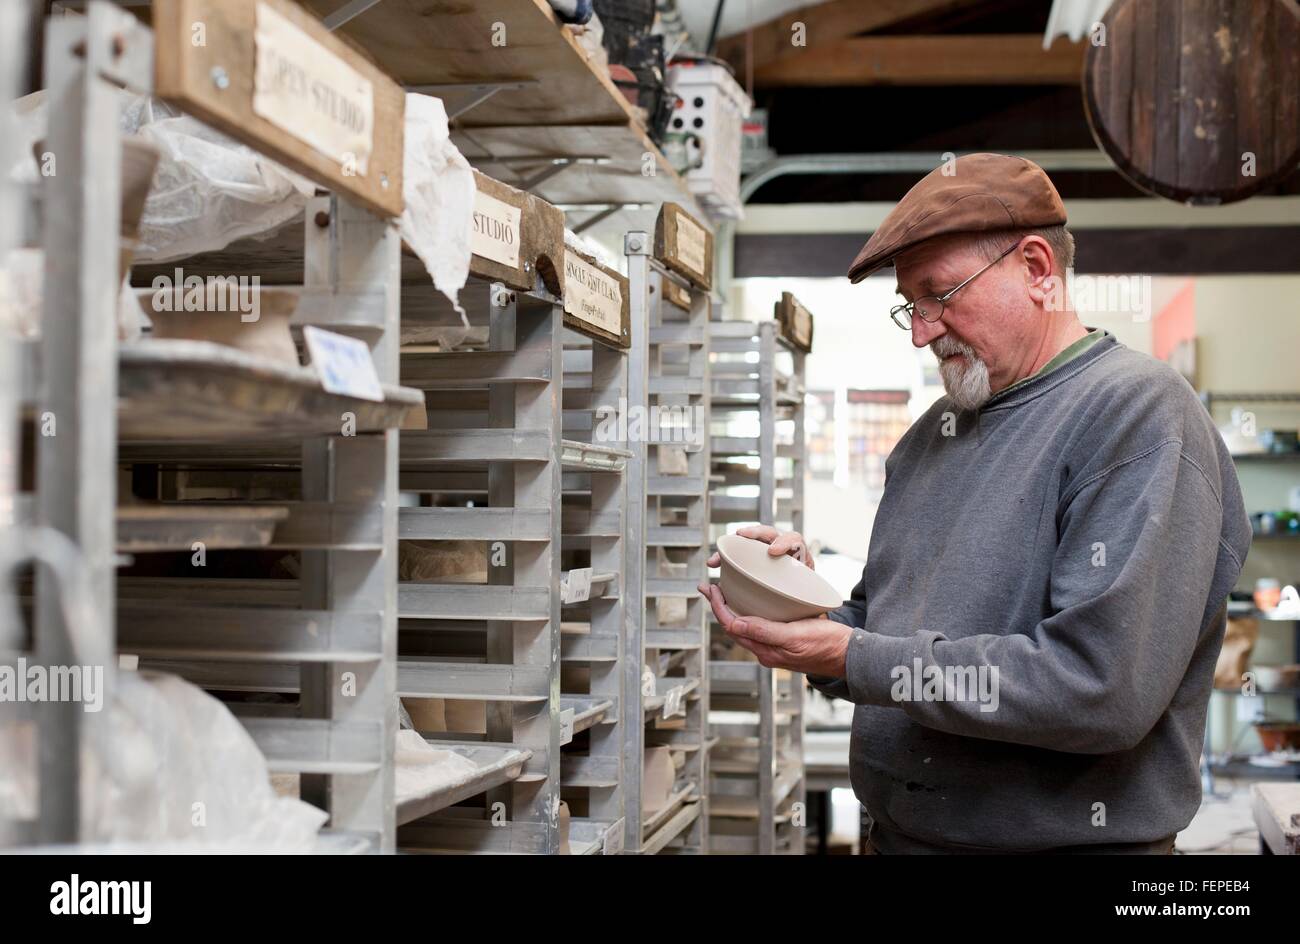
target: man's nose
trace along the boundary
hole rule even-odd
[[[928,322],[914,314],[911,324],[911,335],[913,345],[917,348],[925,347],[944,334],[947,330],[942,318],[935,322]]]

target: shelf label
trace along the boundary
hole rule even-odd
[[[476,189],[470,245],[472,253],[481,257],[515,269],[519,267],[520,255],[521,209],[498,199],[480,190]]]
[[[642,695],[646,697],[653,697],[656,693],[656,680],[654,671],[647,667],[643,671],[641,683]]]
[[[253,112],[342,166],[344,175],[366,177],[374,136],[374,94],[371,82],[268,4],[259,4],[256,9],[255,46],[255,66],[252,105]]]
[[[676,244],[677,256],[681,263],[697,273],[707,275],[706,261],[706,231],[682,213],[674,214],[676,233]]]
[[[303,331],[312,366],[321,380],[322,387],[330,393],[374,401],[383,401],[384,395],[369,348],[363,341],[312,326],[304,326]]]
[[[565,248],[564,310],[575,318],[617,336],[622,333],[622,296],[619,282],[596,266],[589,263],[579,255]]]
[[[576,568],[568,571],[568,578],[561,583],[561,594],[562,602],[568,604],[584,602],[590,599],[591,580],[593,573],[593,568]]]
[[[666,694],[662,712],[662,719],[667,720],[677,716],[685,716],[686,712],[684,701],[685,694],[684,686],[678,685],[670,689]]]

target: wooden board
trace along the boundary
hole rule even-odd
[[[778,322],[781,335],[805,353],[811,353],[813,338],[813,315],[790,292],[783,292],[780,300],[774,304],[774,317]]]
[[[1275,184],[1300,164],[1300,12],[1294,0],[1254,0],[1235,4],[1214,0],[1118,0],[1104,16],[1105,45],[1087,44],[1083,90],[1085,110],[1095,139],[1126,177],[1142,189],[1179,202],[1214,204],[1238,201]]]
[[[475,170],[475,182],[478,192],[492,201],[498,201],[519,212],[519,233],[504,236],[495,242],[516,240],[518,262],[515,266],[477,254],[471,255],[471,273],[482,278],[500,281],[516,290],[531,291],[535,286],[535,276],[540,275],[548,291],[558,297],[564,293],[564,213],[538,196],[514,188]],[[475,210],[475,230],[493,229],[502,224],[486,205],[478,204]]]
[[[529,175],[550,166],[554,156],[578,156],[604,159],[601,164],[576,164],[563,169],[530,190],[557,204],[592,203],[656,203],[674,200],[696,213],[688,187],[646,135],[634,126],[552,126],[476,128],[453,131],[452,138],[469,162],[494,177],[516,186]]]
[[[566,259],[564,268],[566,289],[563,321],[566,326],[588,336],[623,349],[631,347],[630,296],[630,284],[628,278],[602,264],[593,257],[570,247],[565,247]],[[619,298],[618,308],[621,326],[618,332],[609,330],[583,313],[581,305],[575,303],[578,293],[578,285],[584,278],[590,286],[593,281],[599,283],[607,291],[617,291]]]
[[[654,255],[670,269],[685,277],[698,286],[705,289],[711,288],[713,267],[713,235],[707,226],[688,213],[678,204],[669,202],[662,205],[655,227]]]
[[[1042,50],[1042,37],[1036,33],[1015,34],[855,36],[812,46],[792,56],[784,57],[755,72],[755,87],[826,87],[903,85],[1073,85],[1079,80],[1084,54],[1080,45],[1060,36],[1049,50]]]
[[[156,0],[152,8],[155,37],[155,93],[221,130],[335,191],[349,196],[383,216],[399,216],[403,210],[402,184],[405,97],[402,89],[364,56],[324,28],[317,18],[289,0]],[[256,35],[259,6],[279,14],[370,83],[373,94],[373,123],[370,136],[371,150],[363,169],[351,161],[328,155],[254,111]],[[197,26],[202,26],[204,43],[196,46],[192,41]]]
[[[685,311],[689,311],[691,307],[691,297],[689,291],[670,279],[664,278],[661,282],[664,299],[668,302],[677,306]]]
[[[354,41],[406,86],[532,82],[527,88],[504,88],[457,119],[462,126],[561,124],[637,124],[632,108],[600,67],[593,67],[574,37],[572,29],[560,23],[545,0],[384,0],[341,26],[338,32]],[[322,17],[344,6],[347,0],[306,0],[306,6]],[[439,93],[453,110],[462,96],[448,90]]]

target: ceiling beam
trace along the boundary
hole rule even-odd
[[[755,72],[783,58],[798,55],[808,48],[880,29],[921,16],[940,14],[974,6],[979,0],[829,0],[806,5],[754,26],[748,30],[719,39],[715,53],[732,64],[738,75],[745,75],[752,68]],[[804,23],[805,47],[795,47],[792,42],[795,23]],[[747,59],[752,37],[752,51]]]
[[[1037,34],[1006,34],[998,35],[946,35],[855,37],[812,48],[770,64],[754,73],[756,87],[820,87],[882,85],[1072,85],[1080,83],[1085,45],[1060,37],[1047,52],[1042,49],[1042,37]]]

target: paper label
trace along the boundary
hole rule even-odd
[[[648,667],[643,669],[641,684],[642,695],[646,697],[653,697],[656,693],[656,678],[653,671]]]
[[[517,269],[519,265],[521,209],[498,199],[482,191],[476,191],[470,244],[472,253],[486,259]]]
[[[622,304],[621,287],[618,281],[566,248],[565,255],[565,275],[564,308],[567,313],[587,323],[616,335],[622,335]]]
[[[272,7],[261,3],[256,8],[255,47],[255,68],[252,108],[255,113],[339,164],[346,175],[366,176],[374,135],[374,96],[371,82]]]
[[[666,720],[678,715],[685,716],[684,698],[685,693],[682,685],[672,687],[666,694],[661,717]]]
[[[363,341],[312,326],[304,326],[303,333],[312,365],[320,379],[323,388],[330,393],[374,401],[382,401],[384,396],[369,348]]]
[[[676,231],[676,250],[679,261],[688,268],[702,276],[707,276],[706,261],[706,232],[692,220],[680,214],[674,215]]]
[[[562,602],[569,604],[588,601],[590,597],[591,581],[593,568],[576,568],[569,571],[567,579],[562,582],[561,590]]]

